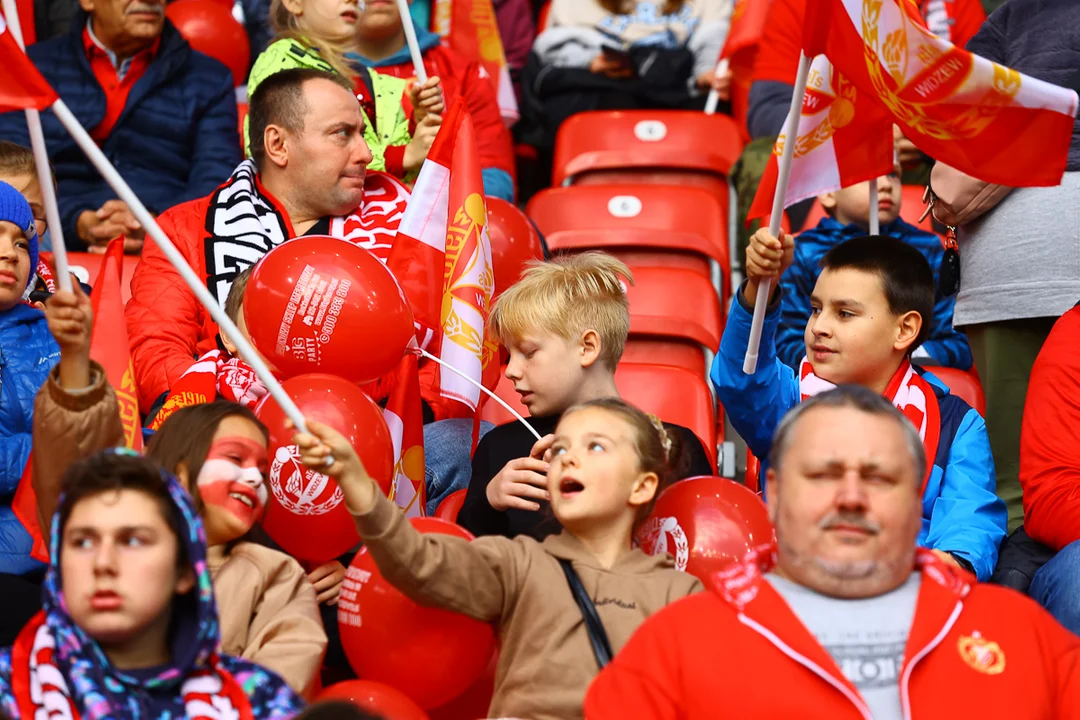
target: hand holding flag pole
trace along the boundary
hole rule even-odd
[[[66,253],[66,248],[58,208],[54,183],[51,173],[39,112],[36,108],[25,108],[25,112],[38,180],[42,193],[53,246],[52,250],[59,288],[64,291],[72,292],[72,283]],[[4,19],[7,17],[7,27],[20,50],[25,50],[18,13],[15,0],[2,0],[4,17],[0,18],[0,32],[3,32]],[[32,267],[31,272],[36,273],[37,269]]]
[[[711,88],[707,97],[705,108],[705,114],[710,115],[715,114],[720,100],[719,95],[715,88]],[[730,62],[727,57],[721,57],[717,64],[715,71],[715,77],[721,77],[729,72]]]
[[[426,83],[428,79],[411,14],[409,8],[408,0],[396,0],[408,47],[413,64],[415,77],[420,84]]]
[[[785,137],[782,154],[778,164],[778,178],[770,217],[769,232],[773,237],[778,237],[784,209],[784,203],[798,132],[798,128],[810,67],[810,58],[803,52],[800,56],[795,86],[789,111],[784,127]],[[755,302],[753,319],[743,369],[745,374],[752,374],[756,372],[762,331],[768,303],[773,287],[772,281],[767,280],[759,283]]]

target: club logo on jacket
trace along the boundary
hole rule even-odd
[[[960,655],[964,662],[977,671],[990,675],[1002,674],[1006,665],[1005,655],[998,643],[984,639],[979,631],[975,631],[970,636],[966,635],[961,636],[958,642],[958,648]]]
[[[296,445],[278,447],[270,467],[269,484],[275,499],[285,508],[294,514],[303,516],[322,515],[332,510],[343,501],[343,493],[336,483],[332,483],[328,477],[305,468],[301,463],[299,450]]]
[[[651,555],[670,552],[674,555],[676,570],[685,571],[689,560],[688,540],[676,517],[664,517],[662,518],[652,518],[638,531],[637,538],[638,544],[645,553]],[[669,550],[668,541],[669,534],[672,538],[673,550]]]

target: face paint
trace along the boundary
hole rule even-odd
[[[238,538],[256,523],[263,513],[267,498],[263,472],[267,464],[265,447],[247,438],[233,437],[220,439],[213,444],[197,478],[199,492],[209,513],[212,507],[224,510],[240,524],[229,523]]]

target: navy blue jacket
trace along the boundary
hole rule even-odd
[[[924,379],[933,386],[939,404],[941,428],[936,457],[926,459],[934,464],[922,500],[922,524],[917,544],[955,554],[970,562],[981,582],[989,579],[996,565],[999,547],[1006,533],[1006,511],[1004,502],[996,496],[996,479],[988,434],[982,417],[961,399],[950,394],[948,388],[929,372],[922,372]],[[767,312],[761,338],[757,370],[752,376],[743,373],[743,361],[748,342],[753,313],[744,301],[741,288],[736,292],[710,376],[733,427],[757,458],[763,459],[762,474],[776,428],[785,414],[801,401],[800,386],[796,372],[782,363],[775,354],[775,337],[780,318],[780,303],[787,301],[782,290]]]
[[[793,265],[781,276],[780,286],[784,289],[782,316],[776,339],[776,355],[787,365],[797,371],[805,353],[804,332],[811,315],[810,298],[820,272],[820,262],[827,252],[844,241],[866,235],[868,231],[854,224],[844,226],[830,218],[823,218],[817,226],[800,234],[796,239]],[[972,366],[973,360],[966,336],[952,327],[956,296],[946,296],[936,291],[934,317],[923,319],[930,324],[930,335],[921,347],[939,365],[966,370]],[[894,237],[916,248],[925,256],[933,271],[936,287],[944,251],[939,237],[898,219],[881,228],[881,234]]]
[[[205,196],[226,180],[242,159],[238,130],[237,107],[231,73],[222,63],[192,49],[170,22],[166,21],[156,57],[130,91],[124,111],[101,149],[152,212],[158,213],[185,201]],[[100,124],[106,112],[106,96],[91,69],[82,38],[86,15],[80,12],[69,34],[29,46],[28,55],[87,131]],[[84,210],[96,210],[115,195],[50,110],[41,114],[49,157],[55,169],[59,186],[58,201],[66,245],[75,251],[85,248],[75,232],[77,218]],[[28,132],[23,111],[0,114],[0,137],[29,147]]]
[[[32,538],[12,512],[11,504],[30,454],[32,438],[32,415],[36,394],[59,359],[59,349],[48,329],[44,313],[28,305],[20,304],[7,311],[0,312],[0,573],[25,574],[45,566],[30,557]]]

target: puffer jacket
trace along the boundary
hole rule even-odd
[[[48,329],[44,313],[28,305],[20,304],[0,314],[0,573],[21,575],[43,569],[43,565],[30,557],[33,539],[16,516],[10,506],[29,459],[32,442],[32,420],[35,397],[59,358],[59,349]]]
[[[132,86],[125,108],[101,149],[143,201],[154,213],[161,213],[176,204],[206,195],[226,179],[241,159],[236,101],[231,73],[222,63],[192,49],[170,22],[165,22],[158,52],[145,74]],[[103,120],[107,99],[90,66],[82,40],[86,14],[79,13],[69,34],[29,46],[27,54],[83,126],[91,130]],[[95,210],[116,197],[51,111],[41,113],[46,144],[59,186],[58,201],[65,242],[72,250],[84,247],[76,233],[77,218],[84,210]],[[0,138],[30,146],[24,113],[17,111],[0,114]]]

